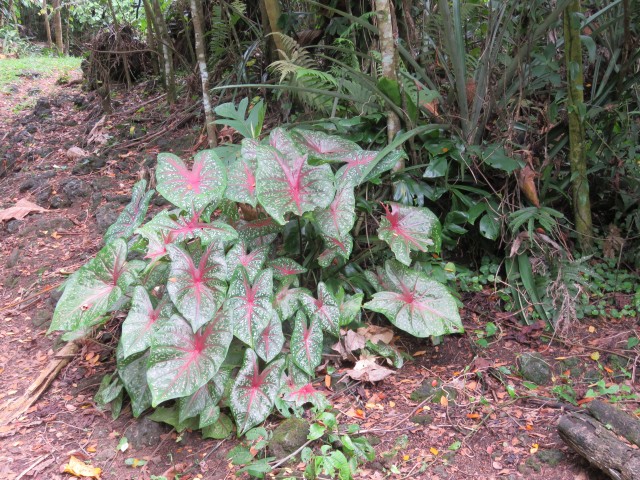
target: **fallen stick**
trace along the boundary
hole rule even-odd
[[[75,342],[69,342],[58,352],[54,356],[49,362],[38,377],[27,389],[20,398],[13,401],[10,400],[0,407],[0,426],[7,425],[24,414],[40,397],[56,377],[61,370],[65,367],[76,354],[79,348]]]

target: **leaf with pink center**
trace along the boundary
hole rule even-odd
[[[355,213],[355,197],[353,187],[347,186],[339,187],[333,200],[327,208],[323,209],[319,209],[314,212],[314,216],[325,245],[325,251],[323,251],[318,259],[319,264],[324,267],[328,266],[337,255],[347,260],[351,253],[353,242],[350,232],[354,225],[356,216]]]
[[[237,425],[238,435],[241,435],[256,425],[260,424],[267,418],[273,407],[277,395],[282,385],[283,378],[282,374],[285,360],[281,359],[272,362],[266,366],[264,370],[260,371],[256,354],[253,350],[247,348],[243,364],[237,376],[230,395],[230,406]]]
[[[269,262],[268,267],[274,270],[274,278],[280,281],[292,276],[296,276],[303,273],[307,273],[307,269],[303,267],[293,260],[289,258],[285,257],[279,257]]]
[[[172,242],[179,242],[199,238],[204,245],[214,242],[226,242],[234,240],[238,237],[237,232],[229,225],[221,221],[204,222],[200,218],[200,212],[192,212],[187,216],[179,216],[174,220],[169,217],[166,218],[167,222],[164,226],[168,230],[169,240]]]
[[[116,222],[109,227],[104,236],[105,244],[109,243],[117,238],[121,238],[128,240],[134,232],[143,222],[148,209],[149,203],[154,193],[154,190],[146,191],[147,180],[142,180],[133,185],[131,201],[120,214]]]
[[[299,129],[294,129],[294,134],[300,142],[301,146],[307,149],[310,158],[328,162],[343,162],[342,158],[347,154],[361,150],[361,147],[356,143],[339,136],[329,135],[323,132]]]
[[[396,259],[407,266],[411,265],[410,251],[426,252],[430,251],[435,252],[440,251],[441,237],[441,226],[439,220],[429,209],[422,207],[408,207],[395,203],[391,203],[390,208],[384,204],[385,216],[381,218],[378,234],[379,238],[387,242],[395,255]]]
[[[278,138],[282,137],[289,140],[277,142],[284,151],[271,147],[259,147],[258,152],[257,193],[259,202],[267,212],[280,224],[285,224],[284,215],[290,212],[300,216],[304,213],[319,208],[325,208],[330,204],[335,192],[333,174],[328,164],[314,167],[308,165],[306,156],[299,152],[290,140],[289,135],[281,129],[277,129],[272,132],[272,137]]]
[[[213,150],[203,150],[194,156],[193,166],[190,170],[178,156],[168,153],[162,153],[158,155],[158,161],[156,169],[157,189],[160,194],[172,203],[184,210],[191,209],[201,210],[211,203],[216,202],[222,198],[227,185],[226,169],[216,154]]]
[[[278,313],[274,310],[271,320],[262,332],[257,333],[254,339],[255,350],[259,357],[268,363],[281,353],[285,340],[282,329],[282,325]]]
[[[130,398],[132,411],[134,417],[139,417],[145,410],[151,406],[151,393],[147,383],[147,366],[149,355],[149,351],[142,355],[134,355],[128,358],[124,361],[118,360],[118,374]]]
[[[244,139],[242,143],[241,156],[228,166],[228,183],[225,195],[227,199],[237,202],[249,204],[254,207],[257,205],[256,188],[256,173],[257,169],[256,150],[258,143],[250,139]]]
[[[463,328],[455,299],[443,285],[430,279],[425,273],[415,271],[396,261],[388,261],[385,265],[385,270],[391,284],[391,291],[382,291],[374,294],[372,300],[365,304],[364,308],[380,313],[387,317],[394,325],[416,337],[440,336],[447,334],[464,332]]]
[[[311,403],[322,411],[324,406],[328,405],[328,402],[324,394],[314,388],[312,383],[307,383],[301,386],[294,385],[288,386],[289,391],[285,394],[284,398],[286,401],[293,402],[296,406],[301,407],[308,403]]]
[[[362,150],[353,152],[343,156],[340,160],[346,163],[336,173],[336,183],[342,186],[348,186],[355,187],[389,170],[394,167],[404,154],[403,152],[391,152],[378,161],[379,152]]]
[[[308,295],[301,295],[300,300],[304,310],[309,318],[313,321],[317,321],[323,330],[334,336],[338,336],[339,332],[339,327],[340,311],[336,299],[323,282],[318,283],[318,299]]]
[[[266,244],[271,243],[267,241],[262,241],[262,239],[274,239],[277,233],[278,233],[282,230],[282,226],[278,224],[271,218],[264,218],[259,220],[249,221],[239,221],[236,226],[236,230],[241,240],[251,246]]]
[[[179,246],[171,244],[167,247],[171,261],[171,268],[167,285],[167,290],[171,299],[178,310],[190,323],[195,332],[212,319],[224,301],[226,290],[226,261],[223,249],[218,244],[211,244],[204,249],[196,243],[191,245],[192,254]]]
[[[121,344],[123,348],[123,353],[125,357],[144,351],[150,346],[152,334],[161,321],[169,319],[173,311],[173,305],[168,301],[160,301],[155,307],[145,288],[141,286],[136,286],[132,298],[132,304],[127,317],[122,325]]]
[[[180,315],[174,315],[169,322],[165,323],[153,335],[148,366],[147,378],[152,395],[152,403],[154,407],[167,400],[191,395],[213,378],[226,356],[233,336],[230,321],[226,315],[219,313],[216,318],[194,334],[190,325]]]
[[[290,342],[290,348],[292,357],[296,365],[309,375],[315,377],[315,368],[320,364],[322,356],[323,340],[322,329],[317,319],[313,319],[308,326],[308,321],[306,316],[301,310],[296,314],[294,327]]]
[[[219,416],[220,412],[218,404],[224,392],[224,384],[230,375],[230,371],[224,368],[220,368],[212,380],[199,388],[196,392],[189,396],[179,398],[177,402],[178,412],[178,419],[180,423],[184,423],[187,419],[199,416],[199,428],[204,428],[216,422]]]
[[[272,297],[273,288],[272,271],[268,269],[264,270],[258,274],[252,283],[247,273],[243,268],[238,268],[234,274],[230,284],[225,305],[225,310],[229,316],[233,325],[233,330],[236,337],[248,345],[253,347],[256,335],[267,327],[273,316]]]
[[[279,312],[280,316],[283,321],[290,319],[297,311],[300,307],[301,298],[306,297],[311,298],[311,292],[304,288],[292,287],[292,281],[288,281],[283,284],[276,293],[273,303],[275,309]]]
[[[259,247],[249,251],[244,242],[240,241],[231,248],[227,254],[228,277],[232,277],[238,267],[242,267],[246,270],[250,280],[253,281],[265,263],[270,249],[268,245]]]

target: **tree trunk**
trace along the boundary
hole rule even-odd
[[[260,0],[261,11],[267,16],[267,20],[271,34],[270,38],[272,38],[277,50],[277,57],[282,60],[286,59],[284,53],[286,50],[280,34],[281,32],[278,26],[278,21],[281,15],[281,9],[279,0]],[[272,55],[271,58],[276,57]]]
[[[62,28],[61,11],[60,0],[53,0],[53,3],[54,27],[56,47],[60,55],[64,54],[63,33]]]
[[[70,46],[70,10],[68,7],[66,10],[66,33],[64,45],[64,53],[69,56]]]
[[[50,25],[49,21],[48,10],[47,0],[43,0],[42,5],[42,14],[44,19],[45,29],[47,37],[47,44],[48,48],[52,48],[52,38]]]
[[[604,425],[625,438],[630,442],[640,447],[640,420],[614,407],[610,404],[605,403],[599,400],[595,400],[587,404],[587,409],[591,415]]]
[[[108,7],[112,16],[113,25],[115,30],[117,50],[121,50],[124,46],[122,39],[121,31],[112,0],[107,0]],[[117,55],[119,55],[123,64],[127,86],[127,90],[131,88],[132,84],[128,60],[128,53],[121,53]]]
[[[581,10],[579,0],[573,0],[566,8],[563,15],[563,22],[565,41],[565,61],[567,73],[567,104],[569,127],[569,158],[572,177],[572,188],[574,221],[580,247],[583,253],[589,253],[592,248],[592,222],[587,173],[587,163],[585,145],[585,139],[584,116],[586,112],[583,93],[584,84],[583,77],[582,52],[580,34],[580,20],[578,16]]]
[[[149,0],[143,0],[143,4],[147,21],[147,42],[150,49],[156,52],[156,56],[152,56],[152,66],[154,74],[161,74],[164,83],[164,76],[162,76],[163,71],[159,66],[159,60],[162,56],[162,53],[158,46],[158,42],[156,40],[158,33],[158,28],[155,22],[155,19],[153,15],[152,8],[149,3]]]
[[[155,24],[158,28],[158,36],[162,46],[164,69],[165,84],[167,93],[167,101],[170,105],[176,102],[176,90],[173,61],[173,52],[169,37],[168,30],[160,5],[159,0],[151,0],[155,19]]]
[[[195,47],[202,85],[203,105],[204,109],[207,134],[210,148],[217,147],[217,137],[212,106],[209,94],[209,77],[207,67],[205,47],[204,42],[202,5],[200,0],[191,0],[191,8],[192,18],[195,40]]]

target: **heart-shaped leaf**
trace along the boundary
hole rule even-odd
[[[49,332],[59,330],[85,332],[95,325],[101,322],[103,317],[112,306],[121,298],[126,287],[132,283],[135,277],[132,269],[126,264],[127,246],[123,239],[116,239],[101,249],[93,260],[83,266],[69,278],[64,291],[56,307]]]
[[[152,334],[160,319],[169,319],[173,312],[173,307],[171,303],[167,301],[161,301],[155,308],[145,288],[141,286],[136,286],[132,298],[132,304],[127,317],[122,325],[122,332],[120,344],[122,345],[124,357],[128,357],[136,353],[141,352],[149,348]]]
[[[257,168],[256,151],[257,143],[253,140],[245,139],[242,143],[241,157],[228,166],[228,183],[225,195],[227,199],[237,202],[249,204],[254,207],[257,205],[256,188],[256,174]]]
[[[284,215],[289,212],[299,215],[317,208],[324,208],[328,206],[333,198],[335,192],[333,174],[328,164],[314,167],[308,165],[306,156],[297,149],[286,142],[278,142],[278,146],[286,146],[285,151],[266,146],[258,148],[257,193],[258,199],[266,211],[280,224],[285,224]],[[281,129],[276,129],[272,132],[271,137],[290,137]]]
[[[199,428],[203,428],[216,422],[220,413],[218,403],[223,393],[214,381],[209,381],[190,396],[179,398],[177,403],[178,407],[178,419],[180,423],[184,423],[187,419],[199,416]]]
[[[439,336],[452,333],[458,333],[463,331],[461,320],[455,300],[445,287],[439,283],[432,280],[425,274],[408,268],[396,261],[388,261],[385,266],[386,273],[392,286],[392,290],[375,293],[373,299],[365,304],[364,308],[383,314],[397,327],[417,337]]]
[[[194,393],[214,376],[225,358],[233,336],[230,322],[227,316],[219,312],[214,319],[195,334],[190,326],[180,315],[174,315],[169,322],[162,325],[153,335],[148,366],[147,378],[152,395],[152,403],[154,407],[166,400],[188,396]]]
[[[264,270],[257,275],[255,281],[251,282],[247,273],[243,268],[238,268],[234,274],[229,287],[225,309],[231,320],[235,336],[248,345],[253,346],[253,342],[256,335],[264,330],[272,319],[273,313],[272,300],[271,296],[273,291],[272,271],[268,269]]]
[[[258,358],[253,350],[247,348],[243,364],[237,376],[230,395],[230,407],[235,418],[239,436],[265,420],[271,411],[277,394],[282,384],[282,373],[284,365],[284,359],[280,359],[270,363],[261,373],[258,366]]]
[[[319,262],[321,266],[326,267],[337,256],[347,259],[350,257],[353,243],[350,232],[355,222],[355,199],[353,187],[347,186],[339,187],[333,200],[328,208],[316,210],[314,216],[325,245],[326,250],[320,255]]]
[[[227,254],[227,262],[228,274],[231,278],[238,267],[241,266],[246,270],[250,281],[253,281],[258,273],[263,267],[268,255],[270,248],[268,245],[256,248],[249,253],[244,242],[239,242],[231,248]]]
[[[271,242],[259,242],[260,239],[269,238],[275,238],[275,234],[279,233],[282,229],[282,226],[277,224],[270,218],[266,218],[248,222],[242,221],[237,224],[236,229],[240,238],[249,245],[266,244]]]
[[[202,434],[203,439],[209,439],[209,438],[222,440],[228,437],[233,431],[233,423],[231,419],[223,413],[220,413],[217,421],[203,429]]]
[[[346,295],[339,304],[339,313],[340,311],[339,324],[341,327],[346,326],[355,320],[359,318],[361,310],[364,294],[361,293],[353,295]]]
[[[315,376],[315,368],[320,365],[323,345],[323,336],[321,327],[317,320],[312,320],[310,326],[307,325],[307,318],[301,310],[296,315],[294,327],[290,342],[291,354],[295,364],[311,377]]]
[[[213,150],[203,150],[195,155],[192,169],[188,169],[180,158],[170,153],[162,153],[158,155],[158,161],[156,171],[157,189],[160,194],[175,205],[185,210],[191,209],[200,210],[212,202],[216,202],[222,198],[227,184],[226,169]]]
[[[293,260],[285,257],[279,257],[269,262],[268,266],[273,270],[275,279],[280,281],[286,279],[287,277],[294,276],[307,272],[307,269],[303,267]]]
[[[354,187],[389,170],[395,166],[398,161],[404,154],[401,152],[392,152],[388,154],[376,164],[371,171],[367,173],[369,168],[379,155],[379,151],[368,151],[362,150],[349,153],[341,157],[341,161],[347,163],[341,167],[336,174],[336,183],[342,186],[349,186]]]
[[[411,265],[410,250],[425,252],[430,251],[439,252],[441,242],[441,226],[439,220],[429,209],[422,207],[410,207],[402,206],[396,203],[391,203],[390,208],[384,205],[385,215],[381,220],[378,232],[379,238],[387,242],[395,255],[396,259],[407,266]]]
[[[310,303],[312,300],[311,293],[309,290],[302,288],[292,287],[292,280],[284,283],[276,293],[273,304],[276,309],[280,314],[280,318],[284,321],[290,319],[297,311],[300,307],[300,302],[303,297],[308,297]]]
[[[146,180],[141,180],[133,186],[131,201],[124,209],[119,216],[115,223],[108,228],[104,236],[104,241],[106,245],[117,238],[122,238],[127,240],[132,236],[134,232],[143,222],[148,209],[149,203],[154,193],[154,189],[145,193],[147,183]]]
[[[118,373],[127,392],[131,401],[132,412],[134,417],[138,417],[147,409],[151,406],[151,392],[147,383],[147,364],[149,357],[148,352],[143,355],[138,356],[133,360],[128,360],[124,362],[118,362]]]
[[[255,350],[259,357],[268,363],[281,353],[285,340],[282,329],[282,325],[278,313],[274,311],[270,323],[260,332],[258,332],[254,339],[253,343],[255,347]]]
[[[238,237],[237,233],[232,227],[222,221],[204,222],[200,220],[200,212],[192,212],[189,217],[183,217],[181,216],[174,220],[169,217],[166,225],[169,235],[170,242],[179,242],[196,238],[200,238],[205,245],[213,242],[226,242],[234,240]]]
[[[310,320],[319,322],[323,330],[334,336],[338,336],[339,332],[339,325],[340,311],[336,299],[323,282],[318,283],[318,299],[303,294],[300,298],[303,307]]]
[[[339,136],[331,135],[322,132],[309,130],[295,129],[294,134],[300,142],[300,144],[308,150],[309,157],[323,161],[330,162],[343,162],[342,156],[362,149],[356,143]]]
[[[197,243],[192,246],[193,256],[181,247],[172,244],[167,247],[172,262],[167,290],[171,299],[180,313],[188,319],[194,331],[196,331],[212,319],[224,301],[226,290],[226,262],[222,248],[216,244],[211,244],[204,250]]]

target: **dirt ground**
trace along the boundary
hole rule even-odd
[[[376,460],[362,466],[356,478],[426,479],[517,478],[576,480],[604,478],[564,446],[555,429],[560,416],[576,408],[559,395],[571,385],[577,401],[602,378],[606,385],[627,385],[632,392],[616,404],[630,413],[639,410],[636,358],[624,349],[628,337],[619,333],[637,328],[637,320],[601,320],[575,324],[570,340],[552,342],[541,329],[520,326],[512,315],[501,312],[491,291],[467,296],[462,314],[467,334],[448,337],[438,347],[401,336],[395,342],[415,359],[379,384],[351,384],[347,389],[324,390],[341,413],[341,424],[357,423],[375,446]],[[0,404],[5,408],[18,400],[64,343],[55,335],[45,335],[58,297],[57,286],[100,248],[102,234],[128,201],[132,184],[153,167],[156,153],[169,150],[187,157],[202,143],[202,131],[185,104],[169,115],[157,92],[146,93],[144,84],[129,92],[116,92],[113,117],[103,117],[100,101],[73,82],[56,86],[56,74],[27,78],[0,88],[0,211],[25,198],[48,210],[0,223]],[[92,401],[103,374],[113,368],[117,331],[115,324],[92,339],[81,342],[79,352],[72,357],[38,401],[13,423],[0,427],[0,479],[62,479],[71,477],[60,470],[72,455],[103,469],[102,479],[148,479],[157,474],[171,478],[179,471],[181,480],[237,478],[225,454],[238,443],[234,437],[223,441],[203,440],[196,431],[179,434],[153,422],[133,419],[128,406],[116,421]],[[537,351],[552,370],[550,384],[538,387],[524,380],[518,370],[520,357]],[[491,320],[499,329],[487,348],[478,346],[476,333]],[[71,146],[104,153],[81,162],[66,155]],[[108,136],[119,137],[118,146],[106,152],[101,143]],[[285,472],[300,479],[304,465],[292,463]],[[15,109],[36,96],[34,108]],[[125,452],[117,448],[122,437],[129,439]],[[266,427],[274,428],[280,420],[272,416]],[[147,461],[145,466],[133,466],[134,459]]]

